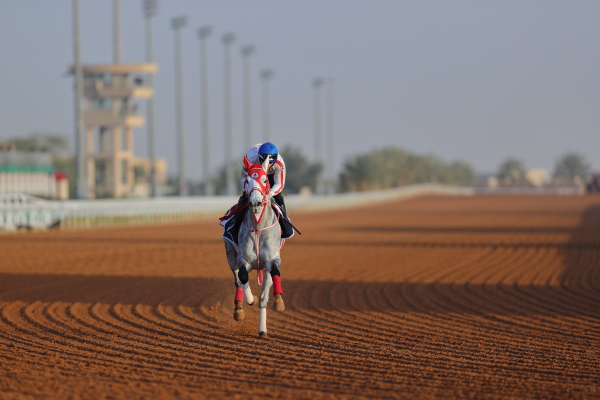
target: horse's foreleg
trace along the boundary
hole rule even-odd
[[[248,272],[247,268],[248,264],[245,260],[241,260],[238,264],[238,275],[241,285],[244,285],[248,283]]]
[[[259,304],[259,325],[258,329],[260,337],[267,337],[267,312],[266,308],[268,304],[269,298],[269,292],[271,288],[273,282],[269,274],[265,274]]]
[[[251,306],[255,304],[257,300],[255,296],[252,294],[249,282],[248,274],[248,270],[251,268],[250,264],[243,259],[238,262],[238,275],[241,286],[241,288],[238,288],[240,300],[242,296],[242,291],[247,304]],[[237,300],[237,293],[236,298]]]
[[[255,305],[258,299],[252,293],[249,282],[248,282],[242,286],[243,291],[245,300],[247,304],[251,306]]]
[[[274,309],[278,311],[283,311],[285,308],[284,302],[282,298],[283,293],[282,291],[280,275],[280,269],[281,261],[278,259],[274,259],[267,263],[267,269],[269,270],[273,283],[273,295],[275,298]]]

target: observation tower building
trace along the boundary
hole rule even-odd
[[[155,63],[121,64],[83,65],[83,123],[85,127],[87,147],[86,159],[88,192],[90,198],[120,197],[130,197],[134,195],[135,178],[134,174],[133,129],[145,125],[145,119],[138,111],[137,99],[148,99],[153,97],[153,88],[147,84],[148,76],[157,72],[157,66]],[[73,67],[70,73],[74,73]]]

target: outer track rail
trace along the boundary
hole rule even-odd
[[[237,202],[237,196],[187,197],[169,197],[138,199],[111,199],[51,201],[21,194],[0,195],[0,230],[13,231],[23,228],[32,229],[46,229],[53,226],[63,228],[81,228],[114,225],[125,225],[190,220],[209,218],[222,214],[232,205]],[[387,190],[356,193],[348,193],[320,196],[310,196],[290,195],[285,198],[288,210],[315,210],[336,209],[400,199],[423,195],[474,195],[474,189],[434,184],[418,184]]]

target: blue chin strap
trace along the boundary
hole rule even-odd
[[[265,154],[263,155],[259,154],[259,159],[261,163],[268,157],[269,159],[269,164],[276,162],[277,158],[277,154]]]

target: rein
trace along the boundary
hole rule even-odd
[[[262,195],[262,210],[257,219],[255,214],[252,215],[257,227],[260,223],[266,210],[270,205],[270,201],[269,196],[270,186],[267,174],[268,166],[266,162],[261,166],[257,164],[252,165],[246,157],[244,159],[244,163],[247,170],[247,177],[244,186],[244,192],[249,201],[252,193],[256,190]],[[242,220],[242,225],[254,234],[256,246],[258,284],[262,286],[262,272],[260,269],[260,251],[259,232],[269,229],[278,224],[278,213],[275,213],[274,222],[269,226],[262,228],[250,228]],[[249,182],[251,186],[247,189]]]
[[[262,276],[260,268],[260,251],[259,232],[269,229],[278,224],[278,216],[276,212],[274,218],[274,223],[266,227],[260,228],[249,228],[242,220],[242,225],[248,230],[254,233],[255,241],[256,245],[257,263],[257,272],[259,276],[259,280],[258,284],[262,286]],[[266,207],[270,205],[263,205]],[[261,214],[261,220],[262,218],[262,212]],[[264,208],[263,211],[264,213]]]

